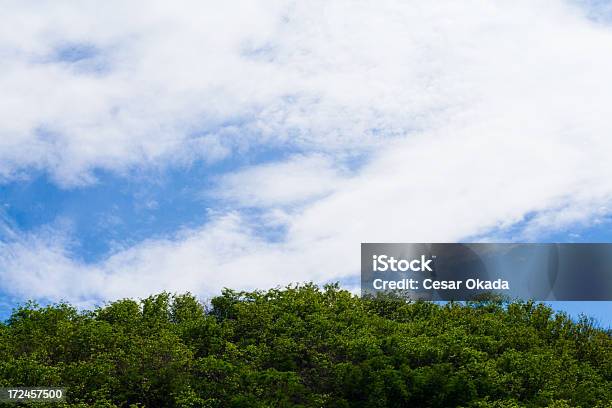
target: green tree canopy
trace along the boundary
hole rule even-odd
[[[42,307],[30,302],[15,310],[9,320],[0,326],[0,386],[63,386],[69,390],[66,406],[77,407],[391,407],[517,407],[522,406],[579,407],[612,406],[612,349],[611,332],[598,328],[586,318],[575,322],[541,304],[491,301],[465,304],[412,302],[392,298],[362,299],[332,284],[322,288],[308,284],[299,286],[255,292],[237,292],[228,289],[205,305],[189,294],[177,295],[163,293],[139,301],[124,299],[90,311],[80,312],[66,303]]]

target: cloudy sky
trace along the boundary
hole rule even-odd
[[[339,282],[354,290],[358,280],[360,242],[502,241],[555,242],[604,242],[612,240],[612,5],[602,1],[299,1],[264,1],[124,2],[5,1],[0,17],[0,316],[26,297],[46,302],[64,299],[86,306],[128,296],[143,296],[164,290],[191,291],[205,297],[223,288],[264,288],[296,281]],[[612,303],[557,304],[572,313],[587,312],[609,326]]]

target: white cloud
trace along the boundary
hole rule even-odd
[[[69,9],[50,2],[46,14],[18,3],[2,15],[0,53],[12,56],[2,62],[0,109],[0,174],[11,179],[20,169],[45,168],[64,186],[92,182],[90,170],[99,167],[121,172],[135,166],[176,164],[198,159],[217,160],[256,146],[286,147],[303,151],[285,161],[251,167],[222,177],[216,195],[235,205],[204,226],[163,239],[145,241],[93,265],[80,264],[55,240],[21,236],[0,248],[0,273],[14,292],[24,296],[104,298],[146,294],[163,289],[213,291],[222,286],[261,287],[293,281],[338,279],[358,272],[360,241],[452,241],[512,226],[535,214],[517,238],[537,235],[543,230],[592,221],[608,212],[612,195],[612,124],[609,111],[612,104],[611,28],[587,19],[578,8],[561,1],[470,2],[339,2],[193,4],[179,7],[150,2],[141,10],[121,2],[96,11],[83,4]],[[110,68],[102,73],[81,72],[65,62],[38,62],[63,43],[92,43]],[[347,160],[367,152],[367,160],[358,170],[348,171]],[[281,241],[265,240],[265,228],[283,228]],[[256,207],[264,213],[257,221],[240,212],[242,207]]]
[[[59,184],[69,186],[93,181],[91,169],[99,167],[121,172],[134,166],[153,165],[203,158],[216,161],[235,150],[263,144],[353,152],[377,146],[394,137],[402,137],[447,124],[451,120],[475,122],[489,112],[522,121],[521,115],[536,115],[550,122],[558,115],[566,122],[579,97],[583,114],[599,117],[590,107],[608,99],[600,81],[611,65],[606,48],[611,36],[607,28],[594,25],[561,2],[516,2],[504,5],[473,1],[460,5],[450,1],[433,5],[429,2],[310,2],[304,3],[243,1],[226,3],[192,2],[188,4],[107,2],[103,9],[90,4],[52,1],[31,6],[18,2],[4,8],[0,23],[1,86],[0,175],[11,179],[20,169],[41,168],[50,172]],[[83,61],[59,61],[58,51],[69,47],[92,49]],[[91,69],[82,70],[88,59],[93,59]],[[540,113],[542,101],[549,105]]]
[[[216,218],[203,229],[181,231],[173,239],[149,240],[119,252],[99,264],[91,265],[72,259],[66,248],[66,237],[62,234],[29,234],[9,243],[0,243],[0,268],[4,291],[20,296],[33,296],[52,300],[67,299],[83,304],[96,300],[121,298],[127,296],[144,296],[165,290],[207,293],[220,290],[223,286],[249,288],[265,287],[286,282],[285,267],[297,266],[282,248],[256,239],[248,222],[236,214],[230,213]],[[269,267],[276,261],[277,267]]]
[[[346,169],[338,168],[330,158],[319,155],[305,156],[298,155],[284,161],[248,167],[243,170],[223,176],[220,181],[218,189],[212,194],[245,207],[265,207],[298,204],[321,197],[337,189],[348,172]]]

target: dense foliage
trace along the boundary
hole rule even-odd
[[[361,299],[333,285],[323,289],[310,285],[259,292],[238,292],[227,290],[204,305],[188,294],[175,296],[164,293],[140,301],[121,300],[89,312],[79,312],[67,303],[44,307],[30,303],[15,310],[6,324],[0,324],[0,386],[67,386],[69,406],[227,407],[420,407],[610,406],[612,378],[611,333],[594,327],[587,319],[576,322],[540,304],[489,302],[439,305],[425,302],[410,303],[394,299]]]

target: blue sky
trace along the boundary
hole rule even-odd
[[[610,3],[572,1],[492,3],[474,1],[460,7],[454,2],[384,2],[313,2],[298,4],[280,1],[209,6],[198,2],[179,8],[164,2],[147,3],[146,12],[138,4],[110,3],[107,9],[47,1],[34,9],[20,3],[7,8],[0,21],[1,89],[0,158],[0,318],[25,298],[48,302],[65,299],[84,307],[127,296],[144,296],[162,290],[191,291],[205,298],[224,287],[263,288],[299,281],[340,281],[353,290],[359,268],[359,242],[464,241],[609,242],[611,238],[612,167],[607,152],[612,151],[612,125],[608,119],[612,100]],[[611,302],[554,304],[575,316],[583,312],[610,326]]]

